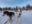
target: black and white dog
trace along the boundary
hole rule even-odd
[[[14,16],[14,12],[12,12],[4,11],[3,13],[3,17],[5,14],[10,17],[11,20],[12,16]]]

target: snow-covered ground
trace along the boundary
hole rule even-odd
[[[22,16],[23,24],[32,24],[32,10],[24,11],[26,10],[22,11]]]
[[[32,24],[32,10],[24,11],[26,10],[22,11],[22,14],[20,18],[20,24]],[[9,18],[8,16],[4,16],[3,18],[2,14],[3,16],[3,12],[0,11],[0,24],[3,24],[10,19]],[[12,24],[16,24],[16,23],[18,21],[16,17],[16,13],[14,18],[13,16],[13,20],[15,20],[13,21]],[[14,21],[16,21],[15,23]]]

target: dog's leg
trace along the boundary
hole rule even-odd
[[[13,19],[9,20],[6,24],[12,24],[12,20]]]
[[[10,24],[12,24],[13,20],[11,19],[9,20]]]

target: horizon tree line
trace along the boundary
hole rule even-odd
[[[28,10],[29,9],[30,10],[31,9],[32,11],[32,6],[30,6],[29,4],[25,7],[23,6],[22,8],[20,7],[15,6],[17,7],[15,8],[8,7],[7,9],[7,7],[3,8],[0,7],[0,11],[5,10],[17,10],[19,7],[19,9]]]

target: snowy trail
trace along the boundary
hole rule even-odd
[[[20,24],[32,24],[32,10],[26,11],[24,10],[24,11],[22,11],[22,14],[20,18]],[[2,16],[3,13],[0,12],[0,24],[4,24],[7,21],[9,20],[9,17],[5,16],[4,17]],[[12,23],[12,24],[16,24],[17,23],[17,19],[16,16],[15,17],[13,17],[13,20],[14,20]],[[4,20],[5,20],[5,21]],[[4,22],[3,21],[4,21]],[[15,21],[16,21],[16,22]],[[3,23],[2,23],[3,22]]]

